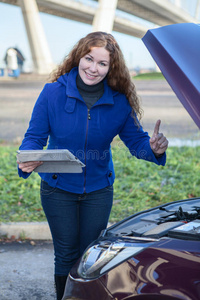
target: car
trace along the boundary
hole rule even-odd
[[[90,244],[80,259],[72,268],[67,280],[63,300],[155,300],[200,300],[200,198],[196,197],[172,202],[137,213],[109,227],[103,231],[97,240]],[[200,31],[200,25],[189,23],[187,24],[176,24],[150,30],[144,38],[144,42],[177,96],[197,125],[200,129],[200,85],[199,81],[200,75],[200,68],[197,62],[200,58],[200,41],[199,37]]]
[[[173,202],[140,212],[129,217],[111,226],[101,233],[100,237],[89,246],[79,261],[72,269],[68,278],[63,299],[90,300],[134,300],[138,299],[149,300],[176,300],[185,299],[196,300],[200,299],[200,198],[193,198]]]

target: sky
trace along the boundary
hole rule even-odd
[[[58,17],[43,13],[40,13],[40,18],[47,40],[54,63],[58,64],[61,63],[64,58],[78,40],[92,31],[92,26],[90,25]],[[0,35],[0,67],[4,67],[4,59],[6,51],[9,47],[17,47],[22,53],[26,60],[24,65],[26,70],[28,71],[32,69],[32,63],[31,54],[21,9],[18,7],[10,4],[0,3],[0,20],[1,24]],[[123,53],[128,67],[131,68],[155,68],[155,64],[151,56],[140,38],[138,38],[119,33],[113,31],[112,33],[119,44]],[[153,28],[153,25],[148,22],[142,21],[136,18],[136,21],[148,26],[148,28]],[[195,0],[190,0],[190,7],[197,2]]]

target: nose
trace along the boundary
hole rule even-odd
[[[97,70],[97,63],[96,62],[92,62],[90,65],[90,69],[92,72],[96,72]]]

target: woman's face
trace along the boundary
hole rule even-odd
[[[80,60],[78,68],[79,70],[79,74],[84,83],[88,85],[94,85],[98,83],[104,79],[108,72],[110,64],[110,53],[103,47],[93,47],[90,52],[80,59]]]

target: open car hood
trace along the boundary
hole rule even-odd
[[[149,263],[149,251],[151,251],[159,253],[156,260],[163,256],[163,248],[168,258],[172,250],[175,255],[170,260],[172,261],[177,260],[177,256],[182,257],[182,253],[188,253],[191,258],[196,251],[198,263],[200,262],[199,255],[200,231],[200,198],[190,198],[165,204],[148,210],[137,213],[109,227],[101,233],[98,239],[93,242],[86,250],[81,259],[78,268],[78,273],[81,278],[88,279],[95,279],[103,275],[129,259],[135,257],[138,263],[141,259],[145,265]],[[125,273],[129,274],[131,262]],[[181,263],[181,270],[183,265],[183,260]],[[134,276],[134,282],[137,281]],[[120,274],[123,273],[121,268]]]
[[[192,23],[182,23],[180,24],[176,24],[165,26],[159,28],[148,30],[144,37],[142,39],[148,50],[159,67],[164,76],[175,93],[198,127],[200,128],[200,25]]]
[[[186,199],[172,202],[158,206],[148,210],[142,211],[131,216],[115,224],[107,229],[102,235],[109,237],[113,236],[124,237],[132,237],[134,238],[139,237],[144,239],[152,238],[157,239],[165,237],[171,237],[186,240],[195,240],[200,241],[200,198],[189,198],[191,199]]]

